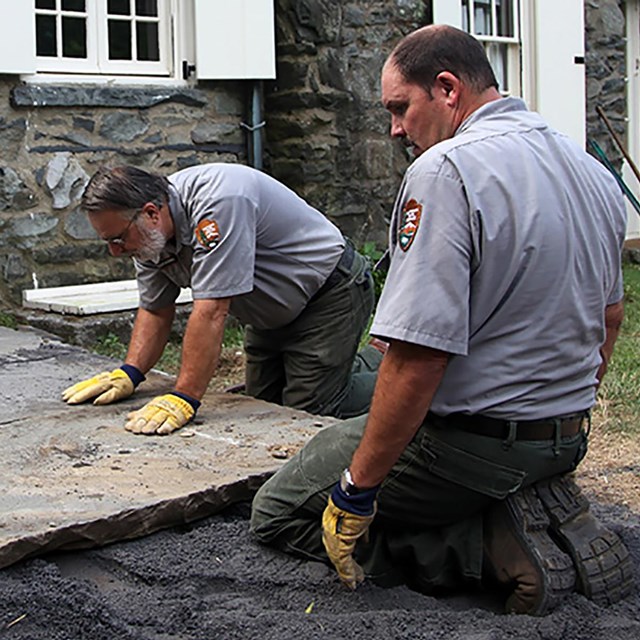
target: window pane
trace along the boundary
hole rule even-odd
[[[476,35],[492,35],[491,0],[475,0],[474,19],[474,31]]]
[[[462,30],[469,32],[469,0],[462,0]]]
[[[145,16],[158,17],[157,0],[136,0],[136,15],[141,16]]]
[[[497,30],[497,36],[514,37],[514,31],[513,0],[496,0]]]
[[[510,91],[508,84],[508,49],[506,44],[500,43],[486,43],[485,48],[486,52],[498,82],[500,91],[504,94]]]
[[[76,18],[62,17],[62,54],[64,57],[79,58],[87,58],[86,41],[86,23],[84,18]]]
[[[137,32],[137,60],[159,61],[160,57],[158,37],[158,27],[156,23],[152,23],[138,22],[136,26]]]
[[[85,0],[62,0],[62,9],[66,11],[74,11],[85,12]]]
[[[36,56],[57,56],[57,48],[56,21],[55,16],[43,15],[36,15]]]
[[[56,0],[36,0],[36,1],[35,5],[36,9],[46,9],[55,10],[56,8]]]
[[[113,15],[130,15],[130,0],[108,0],[108,14]]]
[[[128,21],[114,20],[108,20],[109,60],[132,60],[131,29],[131,23]]]

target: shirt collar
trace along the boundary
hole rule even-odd
[[[506,97],[488,102],[477,109],[461,123],[454,135],[459,135],[465,131],[479,120],[496,115],[500,115],[511,112],[520,111],[528,111],[526,104],[522,99],[513,97]]]

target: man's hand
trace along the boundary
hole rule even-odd
[[[69,404],[78,404],[94,398],[93,405],[100,405],[109,404],[128,397],[132,395],[138,383],[144,380],[144,375],[136,368],[130,365],[123,365],[123,368],[119,368],[109,372],[103,372],[91,378],[72,385],[63,391],[62,399]]]
[[[128,414],[125,429],[136,434],[156,435],[166,435],[184,426],[194,417],[200,402],[183,394],[170,393],[154,398],[139,410],[132,412]]]
[[[364,579],[364,573],[353,557],[357,541],[362,537],[367,535],[369,526],[374,518],[376,509],[375,502],[378,487],[361,491],[356,495],[349,495],[338,483],[330,497],[322,518],[322,538],[325,549],[342,582],[351,589],[355,589]]]

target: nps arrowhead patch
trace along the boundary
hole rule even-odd
[[[196,228],[195,233],[196,238],[200,245],[209,250],[215,248],[219,243],[221,239],[221,236],[217,222],[214,220],[204,219],[199,222]]]
[[[398,243],[401,249],[406,252],[410,247],[414,240],[418,230],[422,215],[423,206],[416,200],[412,198],[405,205],[402,211],[402,215],[400,225],[398,239]]]

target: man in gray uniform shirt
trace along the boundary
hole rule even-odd
[[[632,589],[632,571],[628,552],[619,537],[596,521],[577,486],[568,475],[586,454],[590,412],[622,321],[621,247],[627,221],[619,187],[601,165],[514,98],[502,98],[483,48],[472,36],[451,27],[429,26],[408,35],[393,51],[382,72],[382,101],[391,115],[391,135],[408,141],[417,159],[407,171],[393,211],[390,235],[391,265],[371,331],[391,344],[381,365],[370,414],[323,430],[260,489],[253,503],[252,530],[260,541],[306,557],[333,562],[343,583],[354,589],[366,574],[382,584],[406,583],[428,593],[484,580],[507,590],[506,611],[543,615],[575,589],[602,604],[618,601]]]
[[[134,256],[141,300],[125,362],[120,368],[77,383],[63,392],[63,399],[72,405],[94,398],[94,404],[106,404],[129,396],[161,356],[171,330],[176,300],[182,287],[191,287],[194,301],[184,336],[181,366],[174,390],[129,415],[125,428],[135,433],[168,434],[192,420],[218,363],[227,312],[246,324],[246,390],[251,396],[322,415],[351,416],[367,412],[381,355],[369,346],[355,356],[374,305],[374,289],[368,263],[325,216],[268,175],[241,165],[211,164],[185,169],[167,178],[128,166],[100,170],[92,178],[83,195],[83,205],[94,228],[115,256]]]

